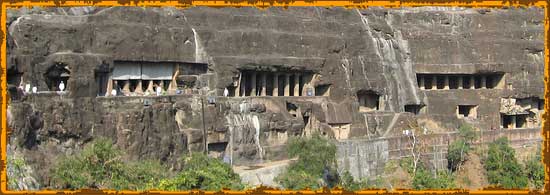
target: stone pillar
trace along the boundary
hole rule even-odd
[[[267,83],[266,79],[267,73],[260,73],[261,81],[260,96],[265,96],[267,95],[266,91]]]
[[[151,79],[148,84],[148,86],[146,90],[146,93],[147,91],[150,95],[155,94],[154,88],[153,87],[154,83]]]
[[[112,96],[111,91],[112,93],[113,87],[113,81],[114,80],[110,79],[109,78],[106,90],[105,96]]]
[[[510,129],[514,129],[517,128],[516,125],[516,116],[515,115],[511,115],[511,124],[509,126]]]
[[[458,76],[458,89],[463,89],[463,77],[462,76]]]
[[[294,77],[294,95],[292,96],[300,96],[299,85],[300,78],[299,74],[295,74]]]
[[[253,72],[251,76],[251,91],[250,96],[256,96],[257,91],[256,89],[257,73],[255,72]]]
[[[421,90],[425,90],[425,81],[424,76],[420,76],[419,78],[418,76],[419,82],[419,87]]]
[[[432,79],[432,88],[430,89],[436,90],[437,88],[437,77],[435,74]]]
[[[273,85],[273,90],[272,95],[274,96],[278,96],[278,91],[279,93],[278,86],[278,76],[279,76],[278,74],[274,74]]]
[[[470,89],[475,89],[475,78],[476,77],[472,76],[470,78]]]
[[[449,77],[450,76],[446,75],[444,77],[444,88],[442,89],[449,90],[450,89],[449,84]]]
[[[130,81],[128,80],[123,81],[124,83],[122,91],[124,93],[122,94],[129,95],[130,91]]]
[[[135,93],[141,95],[143,94],[142,85],[142,80],[138,80],[138,83],[135,89],[134,90]]]
[[[241,74],[241,80],[239,85],[241,93],[239,94],[244,97],[245,95],[246,97],[246,74],[242,73]]]
[[[486,89],[486,76],[481,76],[481,81],[480,85],[482,89]]]
[[[290,76],[289,74],[285,74],[285,81],[284,92],[284,96],[290,96]]]

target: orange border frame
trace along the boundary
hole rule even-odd
[[[207,1],[185,0],[175,1],[167,0],[161,1],[125,0],[112,1],[102,0],[74,1],[59,0],[49,1],[35,1],[1,0],[1,35],[0,40],[2,44],[0,50],[1,69],[0,86],[2,92],[0,142],[1,153],[0,167],[0,194],[16,195],[29,194],[45,195],[66,194],[126,194],[130,195],[145,194],[173,195],[178,194],[203,194],[207,195],[220,194],[240,195],[253,194],[278,194],[282,195],[293,194],[359,194],[363,195],[370,194],[462,194],[544,194],[539,191],[517,190],[506,190],[491,188],[476,191],[460,190],[397,190],[390,192],[384,189],[374,190],[366,190],[351,192],[340,189],[322,189],[314,191],[307,190],[287,191],[266,187],[260,187],[252,190],[240,191],[223,190],[219,192],[194,190],[174,192],[164,191],[147,191],[143,192],[135,191],[91,190],[83,189],[72,191],[66,190],[18,191],[7,191],[6,157],[7,130],[7,89],[6,74],[6,7],[15,8],[25,6],[43,6],[48,7],[61,6],[65,7],[78,6],[148,6],[152,7],[171,6],[183,8],[193,6],[228,7],[234,7],[253,6],[261,8],[272,6],[286,7],[291,6],[320,6],[329,7],[336,6],[350,8],[365,8],[371,6],[381,6],[390,8],[403,7],[436,6],[451,6],[489,8],[496,8],[510,6],[522,7],[531,6],[543,7],[545,11],[545,35],[544,39],[545,45],[545,71],[544,75],[545,87],[545,112],[542,117],[543,121],[541,134],[543,138],[542,154],[542,160],[545,166],[545,181],[544,192],[550,192],[550,144],[550,115],[548,114],[550,105],[550,94],[549,90],[550,84],[550,70],[548,65],[550,61],[550,17],[549,0],[461,0],[382,0],[350,0],[346,1],[328,0],[267,0],[259,1],[243,0]]]

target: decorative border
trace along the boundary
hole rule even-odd
[[[311,195],[316,194],[335,194],[348,195],[355,194],[359,195],[376,194],[488,194],[543,194],[550,191],[550,143],[550,117],[548,113],[550,105],[550,94],[548,90],[550,86],[550,70],[548,66],[550,58],[550,41],[548,37],[550,32],[550,18],[549,0],[455,0],[372,0],[368,1],[360,0],[339,1],[335,0],[264,0],[260,1],[242,0],[227,0],[223,1],[217,0],[205,1],[188,0],[172,1],[168,0],[162,1],[126,0],[111,1],[106,0],[70,1],[61,0],[47,1],[35,1],[1,0],[1,35],[0,40],[2,44],[0,50],[1,69],[0,86],[2,94],[1,105],[1,113],[0,146],[1,150],[0,171],[0,194],[13,195],[33,194],[40,195],[81,194],[123,194],[127,195],[150,194],[168,195],[183,194],[209,195],[220,194],[236,195],[259,194],[265,195],[272,194],[282,195],[297,194]],[[84,6],[147,6],[151,7],[170,6],[182,8],[194,6],[225,7],[235,7],[254,6],[260,8],[266,8],[272,6],[288,7],[293,6],[314,6],[331,7],[335,6],[349,8],[365,8],[375,6],[382,6],[388,8],[406,7],[437,6],[481,8],[521,7],[534,6],[545,8],[545,34],[544,38],[545,46],[545,70],[544,74],[545,92],[545,102],[541,135],[543,137],[542,160],[545,166],[545,181],[544,192],[523,190],[506,190],[488,187],[482,190],[472,191],[458,189],[454,190],[411,190],[401,189],[390,191],[383,189],[364,190],[352,192],[337,188],[333,189],[286,191],[268,187],[259,187],[255,189],[244,191],[223,190],[218,192],[194,190],[174,192],[166,191],[146,191],[142,192],[136,191],[92,190],[87,189],[73,190],[12,191],[7,190],[6,155],[6,149],[8,132],[6,119],[7,115],[7,90],[6,71],[7,67],[6,60],[6,9],[23,7],[24,6],[63,7]]]

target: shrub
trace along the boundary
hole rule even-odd
[[[448,146],[448,155],[447,153],[448,169],[454,172],[466,161],[466,155],[470,152],[471,148],[471,144],[477,136],[477,134],[471,126],[465,124],[460,126],[458,130],[458,136],[457,140],[452,143]]]
[[[367,180],[363,179],[359,180],[360,181],[355,180],[351,174],[347,171],[345,171],[340,178],[340,186],[347,190],[352,191],[356,191],[372,187]]]
[[[415,175],[414,176],[412,183],[414,189],[446,189],[453,188],[455,187],[454,182],[454,178],[451,172],[445,170],[443,171],[437,171],[436,176],[435,178],[433,174],[430,170],[429,170],[423,167],[418,167]]]
[[[503,137],[498,139],[489,145],[489,149],[488,151],[487,158],[484,162],[484,166],[487,172],[488,179],[490,184],[499,185],[505,188],[524,188],[528,185],[528,180],[524,173],[523,174],[522,168],[516,159],[514,150],[509,146],[509,143],[506,137]]]
[[[544,181],[545,177],[544,166],[541,160],[541,156],[540,152],[537,152],[536,155],[529,157],[525,162],[525,169],[527,177],[532,186],[536,189],[542,189],[544,186]],[[536,151],[540,151],[540,148],[539,150]]]
[[[161,180],[158,188],[162,190],[171,190],[169,191],[182,190],[199,189],[213,191],[221,190],[222,188],[227,187],[232,189],[239,190],[244,187],[238,174],[234,173],[231,167],[227,164],[219,160],[220,159],[211,158],[201,153],[192,153],[190,156],[184,159],[184,168],[180,173],[173,178]]]
[[[288,189],[302,189],[307,188],[316,189],[320,187],[325,183],[328,187],[332,187],[338,184],[338,178],[335,167],[336,153],[336,146],[327,139],[315,133],[311,138],[294,137],[290,139],[287,150],[290,157],[298,157],[297,161],[288,166],[287,170],[276,177],[275,180],[285,188]]]
[[[99,138],[85,146],[81,152],[71,156],[64,156],[58,159],[51,171],[54,185],[61,188],[77,189],[78,188],[106,188],[120,190],[124,189],[131,190],[137,190],[141,188],[152,181],[157,181],[166,176],[167,169],[161,165],[156,161],[140,161],[133,163],[126,163],[121,160],[121,151],[113,145],[109,139]]]

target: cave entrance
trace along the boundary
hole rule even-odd
[[[380,95],[377,94],[377,93],[370,91],[359,91],[357,94],[357,96],[360,108],[360,111],[372,111],[379,110],[380,102]]]
[[[457,108],[457,117],[460,118],[476,118],[477,116],[477,105],[458,105]]]
[[[67,65],[62,63],[56,63],[56,64],[50,67],[46,72],[44,76],[45,76],[45,81],[50,91],[58,91],[61,89],[58,87],[62,86],[59,84],[63,83],[64,87],[63,91],[67,89],[67,82],[70,76],[70,70],[69,70]]]
[[[235,96],[242,96],[240,97],[249,96],[305,96],[307,91],[310,90],[310,85],[312,73],[306,71],[290,73],[275,71],[244,70],[243,70],[240,72],[240,83],[238,88],[233,89]],[[313,91],[309,94],[313,95]]]
[[[220,159],[224,157],[228,144],[228,142],[218,142],[216,143],[208,143],[207,148],[208,146],[208,156],[215,158],[219,158]]]
[[[416,115],[418,115],[421,111],[421,110],[423,107],[423,105],[413,104],[409,104],[411,105],[405,105],[404,107],[404,111],[407,112],[412,113]]]
[[[315,96],[329,96],[330,88],[330,84],[325,84],[323,85],[319,85],[315,87]]]

